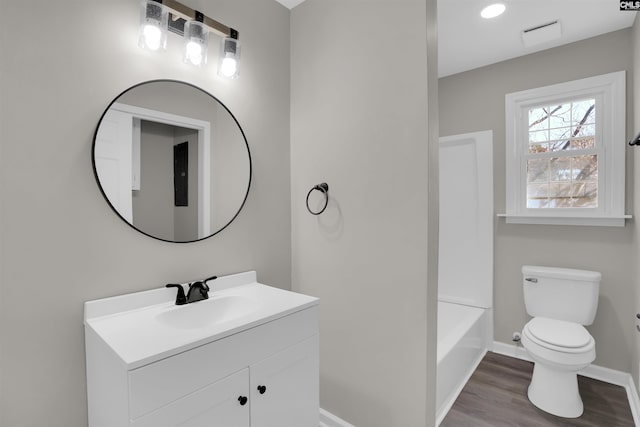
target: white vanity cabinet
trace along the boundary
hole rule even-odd
[[[319,360],[318,335],[283,351],[250,367],[250,379],[251,427],[315,426],[319,426],[318,387],[318,370]]]
[[[318,392],[318,336],[316,335],[263,360],[258,362],[185,396],[131,422],[131,427],[295,427],[317,427],[319,423]]]
[[[259,290],[283,297],[292,297],[287,310],[273,310],[208,330],[208,338],[201,339],[202,333],[189,330],[166,332],[176,334],[172,343],[160,345],[155,341],[161,336],[152,331],[145,336],[145,321],[140,316],[157,317],[156,309],[135,308],[123,316],[135,316],[126,318],[96,310],[100,316],[85,315],[89,427],[317,427],[319,423],[319,353],[317,299],[257,284]],[[122,340],[118,334],[127,335]],[[170,306],[164,309],[176,310]]]
[[[241,371],[233,374],[204,388],[166,405],[155,411],[132,421],[130,425],[136,427],[158,427],[162,426],[183,427],[224,426],[233,427],[248,427],[251,425],[248,402],[241,406],[237,397],[248,395],[249,369],[245,368]]]

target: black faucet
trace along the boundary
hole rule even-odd
[[[213,276],[208,278],[201,281],[197,281],[189,284],[189,289],[187,294],[185,297],[183,286],[178,284],[167,284],[166,287],[169,288],[174,287],[178,288],[178,291],[176,299],[176,305],[182,305],[191,303],[203,300],[208,299],[208,293],[210,289],[206,282],[217,279],[217,276]]]
[[[178,289],[175,305],[182,305],[187,304],[187,298],[185,297],[184,290],[183,286],[180,284],[167,284],[166,287],[168,288],[172,288],[174,287]]]

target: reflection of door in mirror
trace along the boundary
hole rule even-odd
[[[124,219],[132,223],[132,203],[131,194],[132,184],[133,122],[130,114],[116,110],[109,110],[102,119],[102,125],[95,138],[99,143],[95,144],[95,164],[97,172],[101,179],[103,190],[113,206]]]
[[[165,124],[142,119],[140,142],[140,189],[133,191],[133,226],[162,239],[176,241],[190,241],[199,239],[198,232],[198,130]],[[188,183],[185,204],[180,206],[175,203],[175,177],[174,150],[183,144],[188,157],[184,159],[189,166],[186,170],[188,175],[184,177]]]
[[[208,236],[211,228],[210,201],[211,192],[210,175],[210,162],[203,160],[210,158],[210,140],[211,126],[209,122],[125,104],[114,103],[105,116],[96,137],[100,142],[96,157],[96,169],[106,195],[119,214],[137,229],[161,239],[172,241],[192,241]],[[189,147],[189,184],[188,206],[174,206],[173,146],[186,141]]]

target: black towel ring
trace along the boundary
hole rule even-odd
[[[324,212],[327,207],[329,198],[328,193],[329,188],[327,183],[321,183],[310,189],[306,197],[306,206],[309,212],[313,215],[318,215]],[[312,211],[309,205],[309,198],[311,194],[315,190],[321,191],[324,194],[325,200],[324,206],[320,211],[316,212]]]

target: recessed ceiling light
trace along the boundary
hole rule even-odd
[[[505,11],[506,7],[504,4],[500,3],[496,3],[488,6],[484,8],[481,12],[481,16],[484,18],[488,19],[496,17],[500,15]]]

